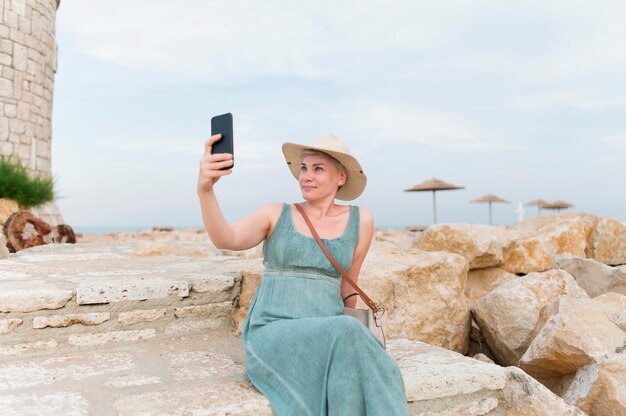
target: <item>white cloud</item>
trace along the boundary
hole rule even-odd
[[[410,142],[422,144],[435,148],[455,150],[499,148],[509,148],[508,144],[495,140],[489,132],[458,115],[447,113],[441,113],[381,103],[359,103],[352,106],[353,110],[340,116],[338,122],[347,130],[353,130],[355,135],[366,138],[371,146],[376,147],[389,142]]]
[[[613,135],[604,137],[600,139],[600,142],[610,147],[620,149],[626,149],[626,134],[616,134],[618,135]]]
[[[617,93],[610,94],[602,94],[594,91],[574,90],[559,90],[555,91],[550,91],[530,93],[513,96],[510,99],[509,106],[518,109],[534,111],[543,111],[558,108],[568,108],[584,110],[599,110],[626,106],[626,95]]]

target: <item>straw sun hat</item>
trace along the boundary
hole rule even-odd
[[[357,198],[364,190],[366,185],[367,179],[360,164],[354,156],[352,156],[346,144],[333,134],[327,133],[318,138],[313,145],[304,145],[292,143],[283,143],[282,150],[287,164],[293,176],[297,179],[299,178],[301,163],[300,156],[303,150],[311,149],[323,152],[338,160],[346,169],[347,173],[346,183],[339,189],[336,195],[337,199],[348,201]]]

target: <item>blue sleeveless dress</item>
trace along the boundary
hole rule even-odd
[[[306,236],[295,229],[290,206],[285,204],[275,228],[263,247],[265,272],[245,318],[242,340],[245,349],[247,374],[257,389],[266,396],[276,416],[319,416],[326,415],[349,416],[383,416],[408,415],[404,384],[397,364],[364,325],[352,317],[343,315],[343,304],[340,292],[341,276],[325,256],[314,238]],[[348,226],[343,235],[335,239],[322,239],[337,261],[346,271],[349,267],[359,236],[359,208],[351,205]]]

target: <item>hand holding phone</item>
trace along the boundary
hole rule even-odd
[[[211,135],[221,134],[222,138],[213,144],[211,154],[228,153],[233,155],[233,164],[229,167],[220,169],[225,170],[231,169],[234,165],[234,148],[233,125],[232,113],[227,113],[222,115],[211,117]]]

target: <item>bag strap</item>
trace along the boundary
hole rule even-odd
[[[376,314],[380,309],[360,288],[347,274],[334,258],[320,238],[313,225],[300,204],[296,203],[295,205],[307,224],[313,236],[324,253],[329,260],[346,281],[357,291],[359,295],[371,310]]]

